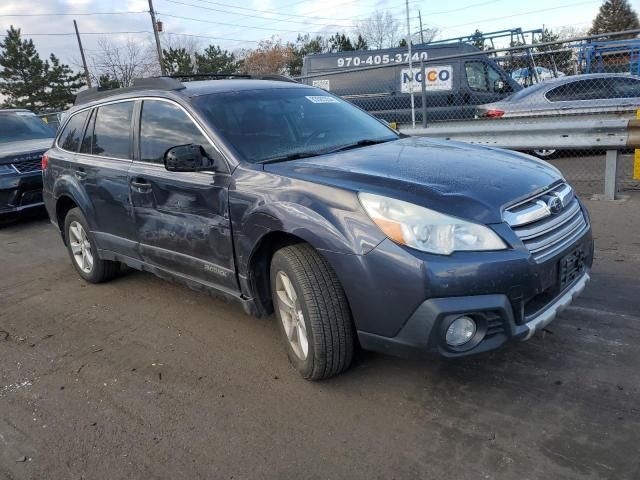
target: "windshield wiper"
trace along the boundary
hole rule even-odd
[[[395,139],[364,139],[362,140],[335,148],[323,153],[334,153],[366,146],[374,145],[389,142]]]
[[[323,152],[310,151],[308,152],[297,152],[285,155],[280,156],[272,157],[256,162],[256,163],[263,164],[275,163],[282,162],[310,157],[319,155]]]

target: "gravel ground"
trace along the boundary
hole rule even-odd
[[[469,359],[410,361],[362,352],[353,368],[341,376],[321,383],[305,382],[289,366],[273,320],[247,317],[238,306],[138,272],[128,272],[106,285],[88,285],[77,276],[55,229],[41,216],[0,226],[0,479],[262,479],[395,479],[640,479],[640,276],[640,196],[635,194],[626,202],[589,201],[598,251],[592,281],[581,298],[544,332],[526,343],[511,344],[496,352]]]

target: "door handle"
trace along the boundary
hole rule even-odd
[[[130,181],[130,183],[132,187],[136,190],[141,193],[147,193],[152,190],[151,189],[151,184],[145,180],[143,179],[135,179]]]

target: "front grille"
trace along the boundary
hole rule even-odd
[[[568,185],[562,184],[515,206],[505,211],[505,219],[511,226],[513,230],[532,254],[536,261],[541,262],[564,249],[584,234],[588,227],[587,221],[579,203]]]
[[[33,158],[26,160],[22,160],[11,163],[18,173],[24,174],[34,172],[41,171],[41,158],[39,155],[37,158]]]

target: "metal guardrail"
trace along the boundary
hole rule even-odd
[[[400,131],[406,135],[431,137],[517,150],[552,149],[622,149],[640,147],[640,121],[633,118],[580,116],[568,117],[512,119],[480,120],[436,123],[426,128],[401,127]]]
[[[400,128],[401,132],[408,135],[439,138],[495,147],[526,151],[542,149],[575,150],[588,150],[595,149],[606,150],[606,159],[604,181],[604,198],[615,201],[618,188],[618,173],[619,155],[621,150],[640,148],[640,118],[577,116],[557,118],[544,118],[480,120],[438,123],[426,128]]]

